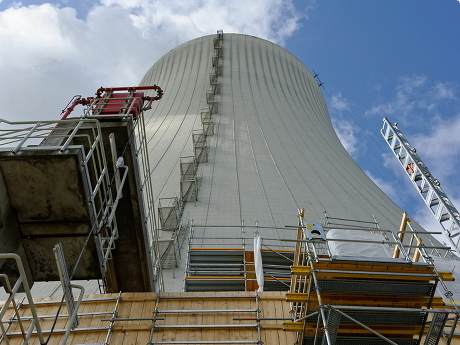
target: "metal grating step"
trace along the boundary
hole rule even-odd
[[[243,263],[243,254],[242,250],[200,250],[194,249],[189,251],[190,262],[197,262],[195,263],[204,262],[226,262],[228,263],[239,262]]]
[[[245,283],[244,279],[185,279],[185,291],[197,291],[201,292],[206,291],[245,291]]]
[[[285,265],[289,266],[293,265],[294,256],[294,252],[283,252],[280,254],[276,252],[268,251],[262,251],[262,254],[263,262],[267,264],[274,264]]]
[[[337,337],[337,333],[340,325],[341,318],[341,314],[334,309],[329,309],[327,321],[327,330],[329,335],[329,339],[331,344],[336,344]],[[327,338],[325,335],[322,340],[322,345],[327,345],[328,343]]]
[[[289,281],[285,281],[271,280],[265,279],[264,284],[264,291],[288,291],[289,289]],[[283,283],[287,283],[287,285],[285,284]]]
[[[335,342],[335,345],[388,345],[388,342],[384,340],[379,338],[357,337],[338,337]],[[389,339],[399,345],[416,345],[418,340],[409,338],[408,339],[404,339],[398,338],[400,339]],[[302,345],[314,345],[315,343],[314,337],[305,337]],[[322,341],[322,337],[319,337],[317,344]]]
[[[448,315],[447,313],[434,313],[426,339],[424,344],[427,345],[437,345],[438,343],[444,328]]]
[[[230,264],[205,264],[201,263],[201,264],[190,263],[187,270],[187,275],[210,276],[244,276],[244,266],[242,263]]]
[[[365,324],[369,324],[376,325],[380,324],[389,325],[422,325],[425,317],[425,313],[404,313],[396,312],[392,313],[388,312],[370,313],[366,313],[353,311],[345,312],[346,314],[358,321]],[[343,318],[341,322],[343,324],[354,324],[350,319]],[[317,315],[310,317],[311,322],[317,322]],[[308,311],[307,314],[311,312],[313,311]]]
[[[282,277],[283,278],[291,278],[291,274],[289,266],[284,269],[279,267],[275,267],[266,265],[263,265],[263,270],[265,274],[266,275],[270,276],[274,276],[278,278]]]
[[[432,296],[434,284],[426,283],[409,282],[405,283],[397,283],[385,281],[373,281],[359,280],[355,281],[343,280],[322,280],[317,283],[321,292],[351,293],[356,294],[371,294],[396,295]]]

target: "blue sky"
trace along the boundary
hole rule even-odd
[[[441,181],[443,188],[456,206],[460,207],[459,171],[460,163],[460,1],[375,1],[355,0],[350,1],[317,1],[308,12],[308,19],[302,21],[302,28],[294,33],[287,41],[286,48],[299,57],[310,69],[314,69],[325,86],[324,92],[334,124],[349,151],[358,163],[400,206],[428,228],[434,229],[438,226],[378,132],[384,116],[397,123],[435,177]]]
[[[154,61],[177,44],[202,35],[215,33],[217,29],[254,35],[280,44],[295,55],[324,82],[324,93],[334,125],[344,145],[359,164],[383,190],[425,227],[434,230],[436,224],[388,148],[379,132],[383,115],[396,122],[455,204],[460,207],[460,77],[460,2],[456,0],[392,0],[380,1],[358,0],[254,0],[250,2],[242,0],[225,1],[221,0],[160,1],[156,0],[89,0],[48,2],[31,0],[18,1],[2,0],[0,5],[0,88],[1,118],[12,120],[57,119],[61,110],[74,94],[90,95],[100,86],[135,85]]]

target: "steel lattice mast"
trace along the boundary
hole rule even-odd
[[[393,124],[386,118],[384,118],[381,132],[387,143],[390,147],[408,176],[418,191],[423,200],[444,230],[445,233],[455,247],[456,251],[459,252],[460,244],[460,213],[453,204],[441,187],[439,181],[435,179],[417,154],[415,149],[409,143],[401,131],[397,128],[397,124]]]

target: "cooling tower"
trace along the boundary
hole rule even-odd
[[[238,232],[244,226],[256,226],[260,236],[273,240],[295,238],[295,232],[285,227],[297,225],[298,208],[305,208],[305,219],[313,223],[325,222],[325,216],[337,223],[343,218],[378,224],[383,229],[398,230],[403,211],[383,193],[353,160],[339,141],[331,123],[323,94],[314,77],[300,60],[281,47],[266,40],[247,35],[226,33],[198,38],[185,43],[168,52],[152,66],[141,81],[141,85],[161,85],[165,95],[146,114],[146,126],[154,194],[158,208],[161,231],[160,239],[166,242],[175,236],[176,221],[193,221],[193,234],[197,239],[194,243],[204,242],[208,237],[223,243],[234,228]],[[246,228],[245,236],[253,236],[254,227]],[[183,271],[185,264],[185,252],[179,264]],[[183,282],[179,273],[177,285]]]
[[[77,103],[87,104],[83,116],[56,122],[27,123],[2,121],[12,127],[0,136],[0,227],[0,262],[3,305],[1,310],[2,336],[10,344],[33,342],[95,344],[96,339],[105,339],[104,344],[355,344],[459,344],[455,326],[459,318],[458,262],[439,255],[449,253],[426,233],[412,221],[359,168],[341,144],[331,124],[322,92],[315,78],[299,60],[278,45],[248,35],[217,33],[179,45],[154,64],[140,83],[148,87],[100,88],[95,98],[75,99],[64,113],[69,114]],[[31,300],[33,296],[55,296],[61,284],[65,298]],[[93,295],[101,281],[110,294]],[[26,138],[41,138],[40,145],[25,146]],[[69,277],[96,280],[79,285]],[[38,281],[31,295],[26,281]],[[22,282],[27,299],[16,295]],[[68,290],[81,290],[77,301]],[[69,313],[59,313],[65,299]]]

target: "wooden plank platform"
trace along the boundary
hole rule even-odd
[[[144,345],[152,341],[152,344],[178,341],[194,343],[201,341],[223,341],[236,340],[242,342],[259,341],[258,329],[260,326],[260,340],[267,344],[293,345],[295,338],[294,333],[282,331],[283,318],[290,318],[289,303],[285,301],[285,292],[260,292],[257,299],[255,292],[185,292],[183,293],[164,293],[159,296],[155,293],[125,293],[121,295],[118,311],[109,339],[111,345],[121,344]],[[90,313],[79,317],[80,325],[72,331],[67,344],[87,344],[104,343],[109,331],[110,322],[101,320],[112,318],[112,314],[116,307],[118,294],[85,296],[78,313]],[[54,315],[60,306],[60,298],[36,299],[36,308],[44,331],[49,331],[54,321],[53,317],[43,318],[44,315]],[[68,321],[67,317],[59,317],[48,345],[60,344]],[[12,322],[9,331],[10,345],[22,344],[22,336],[17,322]],[[30,309],[25,305],[20,308],[21,316],[30,316]],[[38,337],[33,336],[30,344],[39,344]],[[65,303],[59,313],[67,314]],[[7,312],[9,320],[12,316],[12,309]],[[27,327],[30,323],[26,321],[23,326]],[[254,310],[260,310],[259,315]],[[263,319],[257,321],[257,316]],[[151,321],[155,316],[157,321]],[[45,333],[45,340],[49,333]]]

